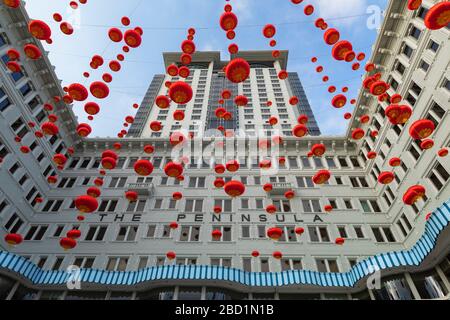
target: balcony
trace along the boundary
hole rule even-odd
[[[287,191],[292,190],[294,189],[294,185],[291,183],[272,183],[273,187],[273,189],[270,193],[269,191],[269,195],[279,196],[280,195],[284,195]]]
[[[152,196],[154,193],[154,184],[152,183],[130,183],[129,185],[128,183],[128,188],[130,191],[134,191],[138,193],[141,196]]]

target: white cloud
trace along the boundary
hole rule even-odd
[[[244,21],[252,18],[253,16],[251,8],[250,0],[239,0],[239,1],[232,3],[233,8],[233,12],[235,12],[238,17],[239,21]]]

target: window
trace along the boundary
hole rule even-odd
[[[215,199],[214,202],[214,207],[218,207],[222,208],[222,212],[227,213],[231,213],[232,211],[232,200],[230,199]]]
[[[296,180],[297,180],[297,184],[299,188],[314,188],[314,184],[312,180],[312,177],[297,177]]]
[[[91,226],[88,231],[85,238],[85,241],[103,241],[107,230],[107,226]]]
[[[60,209],[63,203],[63,200],[48,200],[44,207],[43,206],[42,212],[58,212]]]
[[[409,35],[417,40],[418,40],[421,34],[421,31],[417,28],[413,26],[412,25],[411,31],[410,29]]]
[[[390,228],[391,227],[372,227],[372,231],[374,235],[375,239],[378,243],[392,242],[396,242],[396,240]]]
[[[118,200],[103,200],[100,205],[98,209],[98,212],[115,212],[118,202]]]
[[[319,200],[314,200],[316,199],[309,200],[306,199],[302,200],[303,209],[304,213],[321,213],[322,211]]]
[[[436,52],[437,52],[439,48],[439,44],[432,40],[430,40],[428,47],[431,51]]]
[[[46,226],[31,226],[26,234],[24,238],[25,241],[38,241],[42,240],[45,234],[48,229],[48,226],[44,225]]]
[[[360,202],[364,212],[367,213],[380,213],[382,212],[381,209],[378,204],[377,200],[366,200],[362,199],[364,200],[360,200]]]
[[[360,239],[364,239],[365,237],[363,230],[361,226],[353,226],[353,228],[355,232],[357,238]]]
[[[250,238],[250,226],[246,225],[242,226],[241,227],[241,237],[244,238]]]
[[[303,269],[302,264],[302,260],[300,259],[282,259],[281,261],[281,265],[282,271],[297,270],[301,270]]]
[[[449,173],[446,170],[439,162],[437,162],[434,167],[428,175],[428,178],[433,185],[437,190],[438,191],[442,190],[448,181],[450,177]]]
[[[180,237],[180,241],[185,242],[198,242],[199,240],[200,230],[200,226],[183,226],[181,229]]]
[[[189,188],[205,188],[205,182],[206,178],[204,177],[190,177],[189,182]]]
[[[348,238],[348,235],[347,230],[345,226],[338,226],[338,232],[340,237],[346,239]]]
[[[330,239],[327,228],[326,226],[309,226],[308,229],[311,243],[312,242],[330,242]]]
[[[277,210],[277,212],[283,213],[287,213],[292,212],[291,209],[291,205],[289,200],[273,200],[273,204],[276,206]]]
[[[95,260],[95,258],[87,257],[76,257],[73,263],[73,265],[77,266],[81,269],[90,269],[93,267]]]
[[[409,46],[406,44],[405,43],[402,51],[403,54],[409,58],[411,58],[411,57],[413,53],[413,49]]]
[[[232,259],[230,258],[211,258],[210,263],[213,266],[219,266],[226,267],[230,268],[232,265]]]
[[[15,212],[9,219],[4,226],[8,233],[18,233],[18,231],[23,224],[24,222]]]
[[[201,199],[187,199],[186,201],[185,208],[185,212],[196,212],[200,213],[203,212],[203,200]]]
[[[116,236],[116,241],[135,241],[136,239],[137,234],[138,230],[138,226],[121,226],[118,233],[117,238]]]
[[[369,188],[369,186],[365,177],[350,177],[350,179],[351,183],[354,188]]]
[[[11,105],[11,103],[8,96],[6,94],[2,88],[0,88],[0,112],[2,112],[9,108]]]
[[[129,203],[126,211],[129,212],[144,212],[144,211],[146,204],[147,201],[145,200],[136,200],[138,201],[131,202]]]
[[[339,271],[338,265],[336,259],[316,259],[317,268],[319,272],[328,273],[338,273]]]
[[[127,257],[112,257],[114,258],[109,258],[106,269],[108,271],[126,271],[126,270],[128,263],[129,258]]]
[[[422,60],[421,61],[419,64],[419,68],[426,72],[427,72],[430,66],[426,61]]]
[[[127,178],[125,177],[112,177],[109,186],[109,188],[124,188],[125,185],[127,181]]]
[[[147,231],[146,238],[153,238],[155,237],[156,229],[156,225],[149,225]]]
[[[57,257],[53,265],[52,270],[52,271],[56,271],[60,270],[62,264],[64,260],[64,257]]]

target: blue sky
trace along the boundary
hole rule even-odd
[[[164,73],[162,51],[179,51],[181,41],[185,38],[187,28],[192,27],[197,29],[195,40],[198,50],[222,51],[222,58],[228,59],[227,47],[230,43],[217,23],[223,10],[225,0],[129,0],[125,1],[89,0],[86,5],[80,5],[75,14],[66,1],[31,0],[26,2],[26,7],[31,18],[44,20],[52,27],[54,44],[46,46],[51,62],[56,68],[56,72],[63,85],[78,82],[88,85],[92,80],[100,80],[104,70],[90,71],[89,63],[93,54],[101,54],[106,59],[113,59],[121,50],[121,44],[112,44],[106,34],[110,26],[120,26],[120,18],[125,15],[131,18],[132,26],[141,26],[144,30],[143,45],[126,55],[121,72],[113,74],[114,80],[110,85],[111,93],[108,99],[100,101],[102,111],[92,123],[94,131],[92,136],[115,136],[121,129],[125,116],[136,114],[131,104],[140,103],[155,73]],[[361,84],[362,71],[356,72],[351,70],[351,64],[334,61],[331,57],[331,48],[323,43],[322,32],[312,24],[317,17],[329,18],[329,26],[340,29],[341,37],[351,41],[356,52],[363,51],[370,57],[371,47],[378,34],[367,27],[368,7],[374,4],[384,10],[388,0],[306,0],[300,5],[293,5],[290,0],[230,0],[239,19],[236,41],[241,50],[269,50],[268,41],[261,35],[262,26],[270,22],[277,27],[277,49],[290,50],[288,70],[299,74],[323,134],[338,135],[345,133],[347,124],[343,119],[343,113],[353,110],[350,105],[341,110],[333,109],[330,104],[332,95],[327,92],[328,85],[332,84],[339,88],[349,86],[349,98],[356,97]],[[54,12],[59,12],[77,28],[72,36],[63,35],[52,18]],[[316,55],[325,69],[324,74],[318,74],[309,59]],[[82,122],[87,120],[83,109],[84,103],[75,103],[74,111]],[[304,16],[303,9],[306,3],[315,5],[317,11],[310,17]],[[329,84],[322,84],[321,77],[326,74],[331,78]],[[81,75],[86,70],[92,74],[88,81]]]

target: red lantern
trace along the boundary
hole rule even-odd
[[[314,144],[311,150],[314,156],[315,155],[317,157],[321,157],[325,154],[326,150],[326,148],[324,144]]]
[[[273,228],[269,228],[267,232],[267,236],[271,239],[275,241],[277,241],[282,237],[283,233],[284,233],[282,229],[275,227]]]
[[[251,255],[253,256],[251,257],[258,258],[260,255],[259,251],[255,251],[257,250],[253,251],[252,251]]]
[[[166,256],[168,260],[174,260],[176,257],[176,253],[171,251],[169,252],[167,252]]]
[[[171,177],[175,178],[183,174],[183,167],[181,164],[173,162],[170,162],[165,166],[164,170],[165,174],[169,177]]]
[[[178,75],[178,71],[179,71],[178,67],[176,65],[172,64],[173,65],[169,65],[167,69],[167,73],[171,76],[174,77]]]
[[[69,238],[62,238],[60,241],[60,246],[66,251],[67,251],[76,247],[77,243],[76,240]]]
[[[349,42],[345,40],[343,40],[338,42],[333,46],[332,53],[333,58],[340,61],[344,60],[344,57],[346,53],[352,51],[353,49],[352,44]]]
[[[179,226],[177,222],[173,222],[171,223],[170,223],[169,227],[173,230],[178,229]]]
[[[47,178],[47,182],[50,184],[56,184],[56,183],[58,180],[57,176],[50,176]]]
[[[109,96],[109,88],[105,83],[98,81],[95,82],[93,82],[90,86],[90,91],[93,96],[99,99],[103,99]]]
[[[305,231],[304,228],[299,227],[295,229],[295,232],[296,234],[301,236]]]
[[[44,22],[40,20],[31,20],[28,25],[28,29],[32,36],[40,40],[49,40],[51,37],[52,32],[51,31],[50,27]]]
[[[273,257],[278,260],[281,260],[283,256],[281,252],[280,251],[276,251],[273,253]]]
[[[298,104],[299,102],[299,101],[298,97],[294,96],[290,98],[289,103],[291,106],[294,106]]]
[[[183,66],[179,68],[179,75],[180,77],[185,78],[189,77],[190,73],[189,67],[188,69],[186,66]]]
[[[285,193],[285,198],[289,200],[293,199],[295,196],[295,192],[292,190],[290,190]]]
[[[168,97],[163,95],[161,95],[156,98],[155,102],[158,107],[162,109],[167,109],[170,105],[170,101]]]
[[[389,87],[388,84],[383,81],[376,81],[371,85],[370,90],[371,94],[378,96],[382,95],[383,94],[387,91]]]
[[[230,12],[224,12],[220,18],[220,24],[221,28],[225,31],[233,30],[237,27],[238,23],[238,19],[237,17],[234,13]]]
[[[144,146],[144,152],[147,154],[152,154],[154,151],[154,147],[151,145],[148,145]]]
[[[235,83],[239,83],[243,82],[249,77],[250,73],[250,67],[247,61],[241,58],[237,58],[230,61],[230,62],[227,66],[225,72],[227,77],[231,82]]]
[[[97,210],[98,207],[98,203],[97,199],[91,196],[85,195],[87,196],[79,196],[79,197],[75,199],[75,206],[80,212],[85,213],[91,213]]]
[[[402,96],[399,94],[394,94],[390,99],[390,103],[395,104],[400,103],[402,100]]]
[[[218,174],[222,174],[224,173],[226,169],[224,165],[221,164],[217,164],[215,167],[215,172]]]
[[[239,181],[237,181],[233,180],[225,184],[224,189],[225,192],[231,197],[238,197],[244,194],[245,192],[245,187],[243,183]]]
[[[135,30],[127,30],[124,34],[124,39],[127,45],[132,48],[136,48],[140,46],[142,42],[141,34]]]
[[[96,198],[100,197],[101,195],[101,190],[96,187],[91,187],[87,190],[86,194],[91,197]]]
[[[94,180],[94,184],[98,187],[102,187],[104,182],[103,183],[103,179],[99,178],[97,178]]]
[[[38,47],[36,45],[32,44],[26,44],[23,49],[27,57],[33,60],[36,60],[42,57],[42,53]]]
[[[80,238],[81,236],[81,231],[76,229],[74,229],[67,232],[67,238],[75,240]]]
[[[381,172],[378,178],[378,183],[386,185],[392,183],[394,181],[395,175],[391,172]]]
[[[270,205],[266,207],[266,212],[269,214],[275,214],[277,211],[277,209],[275,205]]]
[[[67,157],[65,155],[61,154],[57,154],[53,156],[53,162],[58,165],[65,165],[67,161]]]
[[[125,198],[130,202],[136,202],[138,199],[138,193],[135,191],[127,191],[125,194]]]
[[[340,37],[340,35],[339,31],[333,28],[329,28],[324,34],[324,39],[327,45],[333,45],[335,44],[339,41]]]
[[[154,169],[153,165],[150,161],[146,160],[139,160],[135,163],[134,168],[135,172],[139,175],[142,176],[146,176],[150,175],[153,171]]]
[[[427,150],[433,148],[434,146],[434,141],[431,139],[426,139],[421,142],[420,146],[423,150]]]
[[[298,123],[301,124],[305,125],[307,124],[309,120],[308,116],[304,115],[300,115],[298,119]]]
[[[292,132],[294,136],[299,138],[303,137],[308,133],[308,129],[305,125],[301,124],[295,126]]]
[[[78,125],[76,129],[77,132],[80,137],[85,137],[89,136],[92,131],[92,129],[89,124],[84,123],[82,123]]]
[[[441,157],[446,157],[449,153],[448,149],[446,148],[442,148],[442,149],[438,151],[438,156]]]
[[[112,42],[117,42],[117,43],[122,41],[123,39],[123,35],[120,29],[116,28],[112,28],[108,30],[108,35]]]
[[[172,84],[169,90],[169,95],[172,100],[173,101],[178,104],[185,104],[192,100],[193,93],[192,89],[190,85],[184,82],[179,81]]]
[[[191,40],[184,40],[181,45],[181,48],[183,53],[192,55],[195,52],[196,48],[196,47],[193,41]]]
[[[269,24],[265,26],[264,25],[263,32],[264,37],[268,38],[272,38],[274,37],[276,33],[276,29],[274,25],[270,24]]]
[[[285,70],[283,70],[279,72],[278,77],[280,80],[284,80],[288,78],[288,72]]]
[[[154,121],[150,123],[150,127],[152,131],[157,132],[161,131],[162,127],[162,124],[158,121]]]
[[[224,187],[225,183],[225,181],[221,178],[217,178],[214,182],[214,186],[219,189]]]
[[[248,98],[242,95],[239,95],[238,97],[237,95],[234,101],[235,103],[238,107],[246,106],[248,103]]]
[[[425,139],[432,135],[435,129],[435,125],[434,124],[431,120],[424,119],[414,122],[411,126],[409,132],[411,137],[415,140],[420,140]]]
[[[446,27],[450,22],[450,2],[446,1],[444,2],[438,3],[429,9],[424,19],[426,27],[431,30],[437,30]]]
[[[214,209],[214,213],[217,214],[221,214],[222,212],[222,208],[218,206],[215,206]]]
[[[332,102],[333,107],[338,108],[342,108],[346,105],[347,101],[347,99],[344,95],[340,94],[333,97]]]
[[[345,239],[343,238],[338,238],[335,240],[335,244],[338,245],[343,245],[345,243]]]
[[[352,138],[355,140],[359,140],[363,138],[364,138],[365,134],[365,131],[363,129],[359,128],[355,129],[354,129],[352,133]]]
[[[216,230],[212,231],[212,236],[213,240],[218,241],[222,238],[222,232],[219,230]]]
[[[377,153],[373,151],[371,151],[367,154],[367,158],[371,160],[376,158],[377,157]]]
[[[327,170],[319,170],[313,178],[313,182],[318,185],[324,184],[325,183],[330,179],[331,175],[331,173]]]
[[[272,117],[270,117],[268,121],[271,126],[274,126],[278,124],[278,118],[274,116]]]
[[[23,241],[23,237],[19,234],[15,234],[12,233],[5,235],[5,241],[11,246],[16,246],[22,243]]]
[[[10,60],[12,61],[19,60],[20,58],[20,54],[18,50],[14,49],[9,49],[7,52],[7,54]]]
[[[273,189],[273,185],[269,183],[265,184],[263,188],[265,192],[271,192]]]
[[[98,104],[94,102],[88,102],[87,104],[86,102],[84,109],[86,113],[93,116],[94,115],[98,114],[100,110],[100,108]]]
[[[223,118],[227,112],[225,108],[217,108],[215,112],[216,117],[219,118]]]
[[[426,190],[423,186],[419,185],[415,185],[411,187],[405,192],[405,193],[403,197],[403,202],[407,205],[411,205],[415,204],[418,200],[423,198],[426,194]]]
[[[229,172],[235,172],[239,170],[240,166],[237,160],[232,160],[228,162],[227,161],[226,168]]]
[[[19,64],[17,62],[13,61],[9,61],[8,63],[7,61],[7,66],[8,70],[9,70],[14,73],[19,72],[21,72],[21,68]]]
[[[180,110],[176,110],[173,114],[173,116],[174,120],[179,121],[183,121],[185,119],[185,115],[184,111]]]
[[[172,196],[173,200],[178,201],[182,199],[183,197],[182,193],[180,192],[174,192]]]

